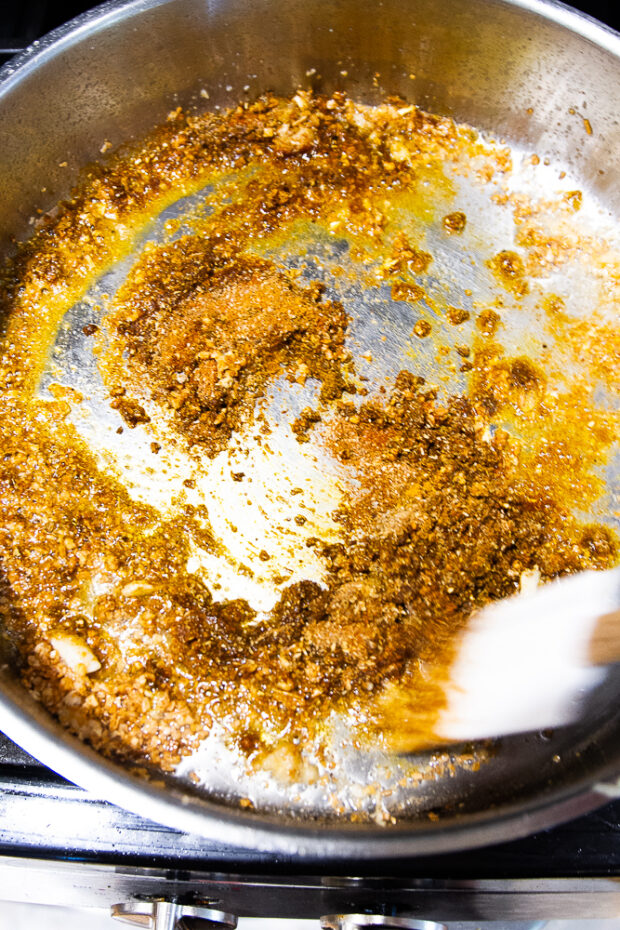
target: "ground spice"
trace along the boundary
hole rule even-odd
[[[410,107],[361,108],[341,94],[315,99],[301,92],[287,101],[268,96],[219,115],[188,116],[180,111],[154,136],[91,170],[72,200],[48,218],[3,272],[2,300],[7,326],[0,356],[0,616],[6,650],[33,694],[73,730],[105,754],[170,772],[222,719],[240,750],[284,779],[315,778],[295,747],[316,735],[330,711],[358,709],[366,720],[388,684],[400,683],[411,698],[389,734],[394,746],[415,727],[423,744],[442,701],[441,686],[427,672],[449,661],[453,636],[476,608],[517,591],[522,572],[537,570],[544,581],[583,568],[605,568],[618,560],[617,540],[606,526],[574,520],[571,510],[598,489],[587,477],[614,439],[610,425],[595,419],[586,448],[583,427],[586,405],[550,404],[546,373],[525,356],[507,357],[495,340],[502,316],[490,307],[477,314],[478,343],[456,348],[470,379],[466,394],[443,399],[418,376],[404,370],[369,397],[346,342],[350,321],[342,305],[273,260],[252,252],[252,246],[303,219],[348,232],[360,253],[378,258],[378,283],[386,282],[395,300],[419,301],[427,292],[418,279],[432,269],[432,255],[408,234],[386,235],[385,193],[412,194],[420,174],[460,152],[465,161],[486,151],[469,130]],[[258,615],[245,600],[217,602],[208,586],[188,570],[188,527],[210,547],[216,543],[189,506],[174,520],[131,500],[124,487],[100,470],[67,421],[70,397],[44,403],[30,395],[61,314],[107,262],[122,254],[145,215],[211,178],[221,185],[215,209],[193,233],[145,251],[99,324],[89,324],[112,405],[130,427],[150,425],[150,403],[167,413],[177,440],[213,457],[259,417],[267,386],[281,376],[301,385],[310,377],[320,382],[318,407],[304,409],[292,426],[297,439],[319,441],[341,464],[348,492],[336,518],[341,541],[327,543],[309,531],[304,544],[321,555],[327,567],[324,585],[305,580],[286,587],[269,616]],[[534,446],[534,466],[493,419],[513,412],[564,432]],[[520,297],[528,292],[527,268],[518,254],[504,251],[489,263],[503,287]],[[464,213],[445,214],[443,232],[458,235],[466,226]],[[610,356],[588,347],[597,371],[611,378]],[[469,312],[449,306],[444,314],[454,326],[465,322]],[[507,169],[505,155],[485,164],[484,176]],[[431,323],[419,318],[412,330],[420,339],[431,335]],[[247,173],[230,189],[225,179],[232,171]],[[258,559],[268,564],[272,553],[262,548]],[[299,512],[294,525],[304,528],[307,517]]]

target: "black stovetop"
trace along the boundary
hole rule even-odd
[[[206,867],[213,871],[294,874],[298,869],[311,870],[313,864],[306,861],[303,865],[277,855],[242,850],[222,842],[208,841],[157,825],[108,804],[63,780],[19,749],[0,733],[0,855],[182,868]],[[380,863],[383,875],[434,878],[531,878],[620,875],[620,802],[615,802],[585,817],[525,839],[466,853]],[[0,64],[49,30],[95,4],[69,0],[22,0],[18,3],[3,4],[0,13]],[[620,31],[620,4],[615,0],[581,0],[578,7]],[[338,875],[344,872],[363,876],[377,873],[377,862],[330,863],[323,860],[314,864],[318,873]]]
[[[111,864],[182,869],[208,868],[211,872],[258,873],[289,875],[300,873],[374,875],[378,872],[393,877],[436,879],[556,878],[620,876],[620,801],[571,822],[524,839],[463,853],[377,862],[298,861],[276,854],[241,849],[220,841],[207,840],[153,823],[98,799],[51,772],[0,734],[0,855],[86,861]]]

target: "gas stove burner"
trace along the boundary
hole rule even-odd
[[[127,904],[112,905],[111,916],[117,920],[132,926],[147,927],[151,930],[190,930],[189,920],[192,930],[234,930],[237,926],[237,918],[230,914],[197,905],[188,905],[164,899],[158,899],[153,901],[138,901]]]
[[[150,930],[234,930],[237,926],[237,918],[232,915],[205,907],[162,899],[151,901],[138,901],[127,904],[112,905],[111,916],[119,921],[133,926],[146,927]],[[447,930],[447,925],[408,916],[395,916],[375,914],[339,914],[320,917],[320,930],[402,930]]]
[[[423,920],[412,917],[400,917],[370,914],[340,914],[324,916],[320,920],[321,930],[372,930],[372,928],[379,928],[379,930],[447,930],[446,925],[432,921]]]

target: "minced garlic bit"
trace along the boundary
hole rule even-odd
[[[64,663],[72,669],[77,675],[86,675],[95,673],[101,669],[101,664],[90,649],[76,636],[68,634],[56,634],[50,637],[49,641]]]
[[[522,571],[519,580],[519,592],[526,595],[535,593],[539,586],[540,585],[541,577],[540,571],[536,565],[531,569]]]

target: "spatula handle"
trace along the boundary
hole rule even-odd
[[[602,665],[620,662],[620,610],[615,610],[600,617],[597,623],[590,642],[589,659],[592,665]]]

